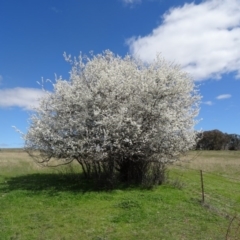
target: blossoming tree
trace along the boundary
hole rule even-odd
[[[54,91],[45,95],[41,100],[40,105],[32,116],[28,132],[25,136],[25,148],[41,164],[48,165],[50,160],[54,159],[65,164],[75,160],[79,163],[85,176],[90,177],[128,182],[143,183],[147,181],[151,184],[160,184],[163,179],[163,172],[166,165],[177,160],[180,155],[193,147],[196,142],[196,133],[193,128],[195,124],[195,119],[198,113],[200,97],[191,77],[178,66],[167,62],[161,56],[157,56],[154,62],[147,64],[135,59],[128,55],[123,58],[107,50],[102,54],[92,55],[88,58],[80,56],[72,61],[70,57],[64,56],[72,65],[69,80],[57,79],[53,85]]]

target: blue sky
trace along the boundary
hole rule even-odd
[[[209,130],[218,129],[224,132],[240,134],[240,0],[209,0],[205,1],[161,0],[45,0],[2,0],[0,4],[0,148],[17,147],[22,147],[24,143],[20,136],[11,126],[15,126],[23,132],[27,131],[29,117],[31,113],[31,108],[38,105],[37,99],[42,95],[41,88],[37,83],[43,78],[54,80],[56,74],[68,79],[70,67],[63,57],[64,52],[73,56],[78,56],[80,52],[87,54],[91,51],[98,53],[108,49],[119,55],[123,56],[128,53],[150,63],[157,53],[161,53],[167,60],[180,64],[184,70],[189,72],[199,86],[200,93],[203,97],[199,116],[201,120],[195,129]],[[45,84],[46,89],[51,90],[51,84]]]

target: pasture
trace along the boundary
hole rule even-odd
[[[25,240],[40,239],[62,240],[79,239],[104,240],[116,239],[163,239],[167,240],[180,239],[200,239],[240,239],[239,215],[240,211],[240,151],[211,151],[191,152],[179,162],[169,167],[167,174],[167,181],[163,185],[150,189],[144,189],[137,187],[127,187],[120,186],[110,191],[106,189],[97,190],[91,182],[84,180],[81,176],[79,167],[75,163],[69,166],[48,169],[37,166],[27,154],[20,149],[0,150],[0,239],[21,239]],[[203,170],[204,194],[204,202],[202,202],[202,191],[199,170]]]

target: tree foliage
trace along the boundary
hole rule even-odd
[[[203,132],[203,135],[201,139],[198,143],[197,145],[197,149],[212,150],[220,150],[224,148],[224,147],[227,142],[227,137],[225,134],[218,130],[214,130],[210,131],[207,131]]]
[[[234,134],[230,134],[224,133],[218,130],[211,130],[209,131],[204,131],[201,138],[198,142],[196,146],[196,149],[207,150],[240,150],[240,135]]]
[[[39,163],[47,165],[52,158],[66,163],[76,160],[81,166],[86,177],[94,177],[113,180],[117,179],[124,182],[133,182],[142,183],[149,180],[151,184],[161,184],[163,170],[166,165],[178,159],[179,155],[192,148],[196,143],[196,133],[193,128],[199,109],[199,103],[200,97],[190,76],[181,70],[179,66],[167,62],[159,55],[153,63],[148,65],[128,55],[122,58],[106,50],[103,54],[87,57],[80,56],[72,61],[70,57],[64,56],[72,65],[69,80],[57,79],[54,85],[54,91],[46,95],[41,101],[40,105],[32,116],[28,132],[25,136],[25,148]]]

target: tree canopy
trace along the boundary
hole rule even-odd
[[[216,130],[204,131],[202,134],[201,138],[198,142],[196,146],[196,149],[199,150],[240,150],[240,135],[236,134],[230,134],[224,133],[219,130],[215,129]]]
[[[25,138],[25,149],[41,163],[46,165],[53,158],[65,163],[75,160],[79,162],[86,177],[102,177],[124,181],[132,181],[140,183],[150,178],[153,184],[161,183],[161,170],[167,164],[177,160],[180,154],[184,153],[193,147],[196,143],[197,134],[193,128],[196,122],[195,118],[198,114],[200,97],[192,78],[177,65],[168,62],[158,55],[153,63],[147,64],[135,59],[128,55],[123,58],[107,50],[101,54],[84,57],[80,55],[78,59],[65,56],[72,65],[69,80],[57,79],[53,86],[55,91],[47,93],[31,118],[31,122]]]

